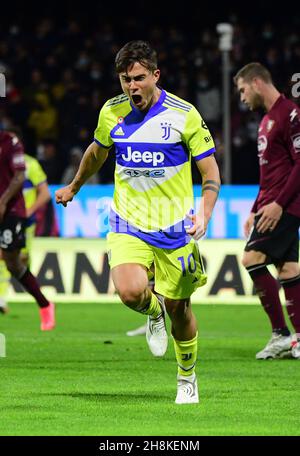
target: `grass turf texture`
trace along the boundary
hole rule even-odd
[[[238,306],[206,305],[194,306],[199,325],[199,358],[197,369],[201,404],[185,405],[174,405],[176,390],[176,365],[171,338],[166,356],[162,359],[152,358],[143,336],[127,337],[124,332],[144,322],[144,318],[119,304],[62,304],[57,306],[57,328],[52,332],[39,332],[38,312],[34,304],[12,304],[8,315],[0,316],[0,332],[5,333],[7,346],[7,358],[0,358],[1,380],[0,398],[1,418],[0,435],[161,435],[169,436],[234,435],[300,435],[299,419],[300,409],[300,360],[255,361],[255,353],[264,346],[270,336],[266,317],[259,306]]]

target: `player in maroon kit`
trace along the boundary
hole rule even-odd
[[[259,63],[250,63],[242,68],[234,78],[242,102],[252,110],[264,108],[266,113],[260,124],[258,134],[258,153],[260,168],[260,183],[259,192],[245,226],[245,233],[248,238],[243,257],[243,263],[252,278],[259,297],[272,325],[272,338],[263,350],[256,354],[257,359],[279,358],[290,352],[294,358],[300,359],[300,285],[299,248],[300,203],[300,108],[280,93],[273,84],[269,71]],[[279,288],[277,280],[269,273],[266,265],[272,263],[276,266],[279,280],[284,290],[288,315],[295,331],[295,341],[292,337],[286,323],[278,292]]]
[[[25,179],[25,166],[23,145],[15,134],[3,131],[0,131],[0,247],[2,251],[2,256],[8,270],[36,300],[40,308],[41,326],[41,330],[52,330],[55,325],[55,313],[54,304],[48,301],[42,293],[36,279],[22,261],[19,250],[25,246],[25,221],[26,217],[25,204],[22,191],[23,183]]]

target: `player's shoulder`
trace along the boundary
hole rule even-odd
[[[279,127],[284,131],[289,132],[294,131],[298,133],[300,126],[300,109],[298,105],[293,101],[283,96],[282,95],[281,101],[278,106],[276,112],[274,120],[277,122]]]
[[[27,154],[24,155],[25,160],[26,172],[27,178],[34,183],[34,186],[38,185],[43,182],[47,180],[47,178],[45,173],[38,159]]]
[[[112,109],[124,104],[125,103],[129,103],[129,98],[126,94],[122,93],[122,94],[116,96],[108,100],[107,101],[104,106],[106,108]]]
[[[285,107],[289,107],[287,108],[292,107],[300,109],[299,108],[299,107],[294,101],[289,98],[284,96],[285,95],[281,95],[281,99],[282,105]]]
[[[0,140],[1,142],[6,144],[9,146],[14,146],[20,143],[20,141],[17,135],[13,132],[3,130],[1,131],[0,132]]]
[[[293,120],[295,117],[299,117],[300,113],[300,107],[293,101],[288,98],[284,97],[282,97],[279,107],[278,111],[280,115],[285,117],[288,118],[292,118],[289,120]]]
[[[9,131],[3,130],[2,131],[1,129],[0,134],[1,141],[8,141],[12,142],[13,138],[17,138],[17,136],[13,133]]]
[[[29,155],[28,154],[24,154],[25,161],[26,163],[30,163],[30,164],[34,162],[35,160],[36,162],[36,159]]]
[[[41,166],[39,162],[36,158],[29,155],[28,154],[24,154],[24,155],[26,166],[27,167],[31,169],[33,169],[40,168]]]
[[[195,108],[192,104],[176,95],[169,92],[165,91],[166,95],[164,100],[163,103],[164,106],[170,109],[180,111],[184,113],[187,113],[195,109]]]

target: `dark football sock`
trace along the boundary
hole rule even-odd
[[[259,297],[263,307],[269,318],[272,326],[272,330],[280,333],[284,330],[288,332],[287,335],[289,335],[289,331],[286,324],[279,296],[279,287],[277,281],[269,272],[265,264],[257,264],[246,268],[250,276],[254,283],[258,296]]]
[[[32,274],[29,269],[26,269],[24,273],[19,277],[18,276],[18,280],[23,286],[35,299],[40,307],[47,307],[49,304],[49,302],[42,293],[39,285],[36,278]]]
[[[289,336],[291,334],[289,329],[286,327],[284,328],[280,328],[272,331],[275,332],[273,333],[279,334],[283,336]]]
[[[286,306],[289,317],[292,324],[299,338],[300,336],[300,276],[298,276],[290,279],[280,280],[280,282],[283,287],[286,299]]]

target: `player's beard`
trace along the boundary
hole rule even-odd
[[[254,93],[252,99],[251,98],[250,109],[253,111],[257,110],[261,108],[264,108],[264,102],[262,96],[256,93]]]

